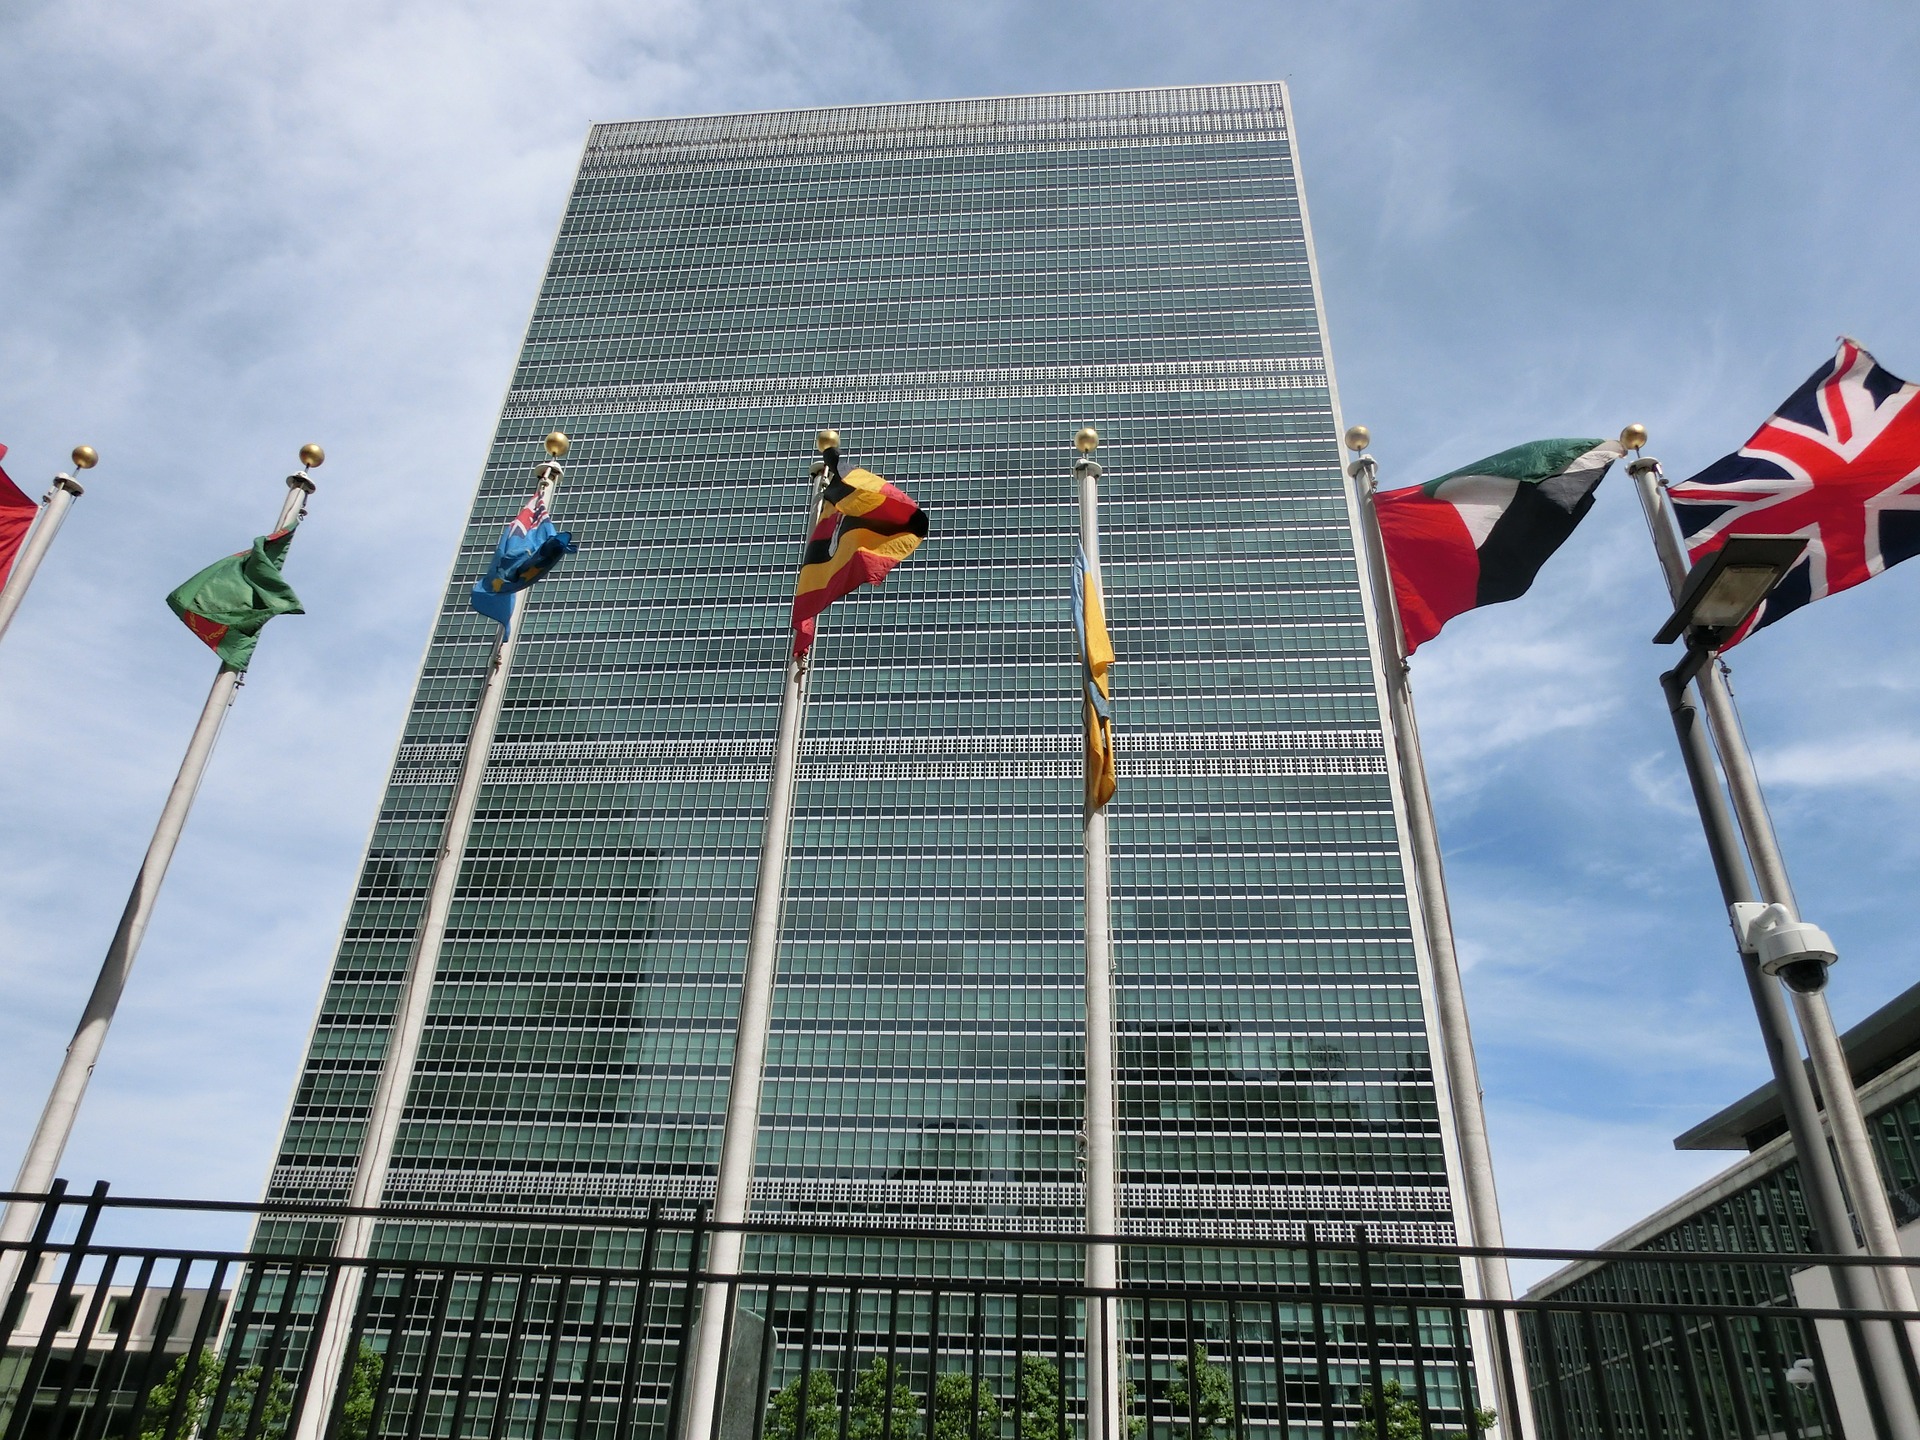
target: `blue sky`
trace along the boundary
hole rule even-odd
[[[1265,78],[1290,79],[1344,409],[1372,427],[1385,484],[1412,483],[1541,434],[1611,435],[1637,419],[1675,478],[1733,448],[1849,332],[1897,373],[1920,378],[1920,172],[1905,151],[1920,121],[1920,10],[1888,0],[1841,4],[1097,3],[596,0],[119,5],[18,0],[0,13],[0,433],[13,477],[35,494],[79,440],[103,455],[0,655],[0,814],[0,1162],[10,1173],[111,932],[214,665],[160,603],[170,586],[267,525],[300,442],[320,440],[331,456],[289,568],[311,614],[275,623],[229,722],[63,1169],[124,1191],[247,1198],[259,1192],[436,602],[586,130],[591,121],[740,109]],[[1764,1078],[1764,1062],[1655,685],[1663,657],[1647,641],[1668,607],[1624,476],[1523,602],[1466,616],[1419,654],[1415,673],[1512,1242],[1593,1245],[1734,1157],[1675,1154],[1670,1137]],[[1920,978],[1906,904],[1920,866],[1919,565],[1805,611],[1738,651],[1735,683],[1804,907],[1841,945],[1831,1002],[1848,1024]]]

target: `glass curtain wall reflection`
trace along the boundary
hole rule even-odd
[[[602,124],[591,135],[441,609],[270,1184],[274,1197],[343,1197],[491,634],[465,601],[552,428],[574,438],[554,513],[582,550],[533,592],[387,1194],[389,1200],[626,1214],[710,1198],[815,428],[837,426],[849,458],[898,482],[931,512],[933,536],[908,564],[822,617],[804,748],[755,1194],[757,1216],[1040,1231],[1078,1228],[1081,1089],[1080,714],[1069,592],[1077,528],[1070,437],[1085,422],[1103,432],[1103,540],[1116,678],[1121,787],[1112,812],[1123,1213],[1134,1234],[1297,1235],[1302,1222],[1367,1222],[1379,1238],[1451,1240],[1453,1199],[1299,181],[1282,86],[1245,84]],[[607,1257],[622,1241],[590,1225],[548,1234],[549,1259]],[[483,1232],[392,1233],[387,1250],[486,1249]]]

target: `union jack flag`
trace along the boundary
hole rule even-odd
[[[1858,342],[1842,337],[1835,357],[1820,367],[1739,450],[1668,490],[1693,561],[1713,552],[1732,534],[1805,536],[1809,546],[1729,645],[1811,602],[1859,584],[1920,551],[1920,389],[1883,369]]]

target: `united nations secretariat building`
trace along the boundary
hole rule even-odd
[[[824,109],[598,125],[588,141],[427,653],[271,1180],[272,1198],[337,1201],[345,1194],[494,628],[465,601],[552,430],[574,441],[553,513],[581,549],[522,600],[520,640],[385,1195],[386,1201],[614,1218],[711,1199],[816,428],[836,426],[849,459],[895,481],[928,511],[932,534],[910,563],[822,616],[801,762],[752,1204],[755,1218],[1043,1233],[1082,1225],[1081,685],[1069,598],[1077,534],[1072,437],[1082,423],[1102,431],[1104,577],[1114,645],[1119,792],[1111,812],[1120,1210],[1127,1235],[1289,1238],[1311,1222],[1431,1245],[1453,1241],[1458,1174],[1339,453],[1340,419],[1284,87],[1260,84]],[[584,1224],[554,1246],[616,1260],[622,1232]],[[485,1247],[469,1228],[426,1247]]]

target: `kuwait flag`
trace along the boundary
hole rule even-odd
[[[38,504],[23,492],[0,469],[0,584],[4,584],[38,510]],[[7,447],[0,444],[0,460],[7,454]]]
[[[1375,493],[1375,507],[1408,655],[1439,632],[1447,620],[1470,609],[1516,598],[1527,591],[1539,570],[1593,505],[1596,488],[1613,462],[1625,453],[1619,442],[1577,438],[1541,440],[1509,449],[1420,486]]]

